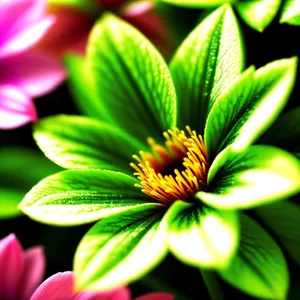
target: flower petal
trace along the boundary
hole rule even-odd
[[[22,280],[20,288],[19,286],[20,296],[20,300],[28,300],[33,293],[42,281],[44,276],[45,270],[45,258],[44,251],[42,247],[35,247],[26,250],[24,257],[24,267],[22,275]]]
[[[242,150],[252,144],[274,121],[283,109],[290,95],[294,85],[296,75],[297,61],[297,57],[292,58],[275,61],[261,68],[255,72],[253,68],[250,68],[237,79],[215,103],[207,120],[205,131],[205,140],[211,161],[222,149],[231,144],[235,149]]]
[[[163,140],[162,132],[171,128],[176,125],[176,94],[170,74],[166,64],[161,56],[148,40],[136,29],[120,19],[111,15],[107,14],[96,24],[90,36],[88,48],[88,62],[91,67],[92,76],[97,88],[97,95],[116,125],[128,133],[145,143],[148,137],[151,136],[156,139]]]
[[[147,148],[133,137],[113,126],[87,117],[58,115],[46,118],[37,123],[34,129],[34,137],[40,147],[47,157],[62,167],[75,169],[79,168],[84,169],[105,169],[124,172],[129,174],[133,174],[133,170],[129,165],[132,160],[132,155],[142,150],[147,150]]]
[[[281,250],[275,242],[263,228],[245,214],[240,214],[241,230],[241,238],[239,250],[231,264],[227,269],[219,271],[219,273],[223,279],[231,284],[235,287],[250,295],[260,299],[286,299],[289,283],[289,279],[287,265]]]
[[[34,104],[31,98],[24,93],[16,87],[11,85],[0,85],[0,129],[11,129],[19,127],[25,124],[36,120],[37,116]]]
[[[141,207],[133,210],[116,215],[100,221],[90,229],[80,243],[75,255],[74,268],[77,280],[76,285],[78,289],[99,290],[105,290],[121,286],[139,278],[152,269],[164,258],[167,253],[167,245],[165,244],[166,234],[166,227],[162,217],[166,210],[155,208],[145,208]]]
[[[40,96],[52,90],[64,80],[66,76],[66,73],[62,64],[55,58],[47,54],[34,51],[27,51],[27,52],[7,58],[0,64],[6,70],[5,75],[1,78],[1,82],[5,82],[10,83],[19,87],[27,94],[33,96]]]
[[[105,292],[81,292],[78,294],[76,294],[76,300],[129,300],[131,299],[131,295],[129,290],[127,287],[124,287],[113,290],[112,290]]]
[[[134,299],[135,300],[174,300],[175,298],[175,296],[169,293],[154,292],[156,293],[151,293],[144,295],[141,296]]]
[[[186,39],[175,54],[171,61],[170,68],[177,94],[178,100],[177,126],[181,129],[188,125],[199,133],[203,134],[206,119],[213,104],[220,95],[241,71],[243,67],[244,59],[242,51],[242,44],[236,18],[231,6],[225,5],[214,12],[202,21]]]
[[[46,223],[58,225],[75,225],[92,222],[117,213],[139,207],[149,208],[162,207],[162,204],[147,202],[152,199],[142,194],[139,189],[135,188],[134,184],[139,182],[135,178],[124,174],[109,171],[93,170],[77,170],[75,171],[65,171],[51,176],[43,180],[29,192],[19,206],[21,210],[32,218],[40,221]]]
[[[199,192],[195,196],[210,206],[222,209],[246,209],[283,199],[292,195],[300,191],[300,164],[296,157],[278,148],[267,146],[255,145],[248,148],[244,151],[238,152],[229,147],[219,154],[213,163],[209,171],[208,178],[208,187],[207,191]]]
[[[72,272],[64,272],[62,273],[58,273],[52,276],[42,283],[37,289],[31,297],[30,300],[42,300],[40,299],[55,300],[61,299],[68,300],[72,300],[75,295],[74,288],[74,276]]]
[[[43,19],[31,24],[31,26],[23,28],[7,37],[4,42],[2,40],[2,44],[0,48],[0,58],[2,59],[9,56],[15,55],[27,49],[33,45],[42,38],[42,37],[53,23],[55,19],[51,16],[43,18]]]
[[[271,231],[277,239],[283,246],[292,258],[300,265],[300,222],[299,224],[300,216],[300,206],[290,201],[280,201],[282,202],[275,203],[254,209],[254,213],[260,217],[266,227],[271,229]]]
[[[170,250],[176,257],[184,262],[193,266],[206,267],[222,268],[228,264],[235,253],[238,244],[239,232],[238,220],[235,213],[228,211],[217,211],[205,206],[200,207],[180,201],[176,201],[168,211],[166,218],[168,225],[168,239]]]
[[[20,285],[22,282],[22,273],[24,265],[24,255],[23,248],[14,234],[10,234],[10,235],[0,240],[0,292],[1,298],[8,299],[17,299]]]

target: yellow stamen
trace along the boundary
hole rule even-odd
[[[134,175],[141,181],[134,186],[142,189],[142,192],[162,203],[169,205],[177,200],[191,201],[196,193],[205,187],[207,182],[208,160],[206,148],[202,137],[192,130],[187,125],[186,132],[177,128],[163,133],[166,139],[165,146],[157,144],[154,139],[149,138],[148,141],[153,153],[140,151],[140,156],[134,155],[133,158],[138,162],[129,164],[135,171]],[[173,174],[164,174],[169,171]]]

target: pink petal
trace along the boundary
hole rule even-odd
[[[71,300],[75,294],[73,290],[74,284],[74,276],[72,272],[64,272],[62,273],[58,273],[52,276],[42,283],[37,289],[31,297],[30,300]]]
[[[173,300],[175,299],[174,295],[167,293],[160,293],[156,292],[158,293],[151,293],[144,295],[141,296],[135,299],[136,300]]]
[[[29,122],[37,120],[37,115],[32,99],[15,86],[9,85],[0,85],[0,129],[11,129],[19,127]]]
[[[35,45],[35,49],[40,49],[49,53],[54,54],[59,57],[63,55],[69,51],[74,52],[78,54],[84,54],[86,46],[88,35],[92,27],[94,20],[89,16],[83,12],[70,7],[70,8],[65,7],[60,9],[54,9],[53,14],[55,17],[55,22],[39,42]],[[52,6],[50,6],[51,11]]]
[[[127,287],[123,287],[115,290],[104,292],[81,292],[77,294],[76,295],[72,300],[129,300],[131,299],[131,295],[129,290]]]
[[[1,299],[17,299],[18,291],[21,282],[21,278],[24,264],[24,255],[23,250],[21,245],[14,234],[10,234],[10,235],[1,240],[0,241],[0,291]]]
[[[8,84],[12,84],[16,85],[29,95],[35,97],[47,93],[55,88],[65,79],[66,75],[65,69],[58,59],[48,54],[42,53],[35,51],[28,51],[19,55],[7,58],[0,63],[1,68],[7,70],[0,78],[0,82],[4,82]]]
[[[7,36],[3,42],[3,38],[2,38],[0,50],[0,58],[2,58],[14,55],[27,49],[33,45],[42,38],[42,37],[53,23],[55,18],[50,16],[43,19],[31,24],[31,25],[24,28],[20,28]]]
[[[43,279],[45,271],[45,257],[43,248],[38,246],[39,247],[35,247],[25,250],[25,261],[24,268],[22,276],[23,278],[22,283],[19,290],[20,299],[24,300],[28,300],[35,290],[41,283]]]

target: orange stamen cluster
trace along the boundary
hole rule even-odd
[[[142,189],[142,192],[150,196],[163,204],[169,205],[176,200],[182,200],[190,202],[193,198],[196,192],[202,189],[206,186],[208,166],[208,160],[206,148],[202,137],[198,135],[187,126],[185,131],[177,129],[165,131],[164,136],[166,139],[165,146],[159,145],[150,137],[148,141],[153,153],[140,151],[140,157],[134,154],[133,158],[137,161],[137,164],[131,163],[130,165],[136,172],[134,173],[141,182],[135,186]],[[169,170],[173,166],[177,166],[172,170],[172,174],[164,174],[165,170]]]

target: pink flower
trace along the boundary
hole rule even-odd
[[[155,3],[152,1],[141,1],[130,3],[126,0],[89,0],[95,7],[96,14],[91,15],[85,10],[74,7],[61,5],[49,5],[49,11],[56,16],[56,21],[54,25],[39,43],[37,47],[55,54],[60,57],[69,51],[79,54],[84,54],[87,41],[88,35],[94,23],[103,10],[114,12],[137,28],[147,36],[164,54],[168,56],[174,45],[169,32],[164,21],[155,9]]]
[[[42,247],[38,246],[24,251],[20,243],[14,234],[10,235],[0,240],[0,299],[11,300],[19,299],[20,300],[110,300],[130,300],[131,296],[128,288],[124,287],[105,292],[76,292],[74,286],[74,274],[70,272],[57,273],[41,283],[44,276],[45,268],[45,258]],[[173,300],[174,298],[171,294],[165,293],[152,293],[136,298],[136,300]]]
[[[54,22],[54,17],[45,15],[46,7],[46,0],[0,0],[0,7],[0,95],[0,129],[10,129],[15,128],[36,120],[37,114],[33,103],[32,98],[45,94],[57,86],[65,78],[65,72],[60,63],[52,56],[44,52],[32,49],[33,47],[44,35]]]

